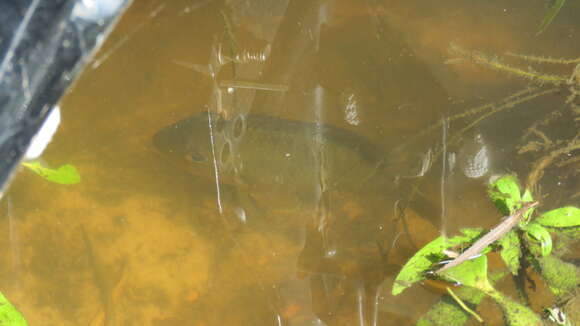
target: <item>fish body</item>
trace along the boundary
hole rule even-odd
[[[252,190],[281,190],[289,194],[319,192],[336,190],[357,191],[374,191],[381,187],[387,187],[391,180],[385,174],[387,162],[383,151],[363,137],[342,129],[322,124],[295,121],[260,115],[240,115],[230,120],[225,120],[216,114],[205,112],[178,122],[163,129],[154,136],[154,144],[157,149],[185,166],[196,175],[203,175],[218,178],[221,183],[243,185]]]
[[[226,121],[217,115],[205,112],[180,121],[161,130],[154,137],[154,145],[162,153],[183,165],[194,175],[216,179],[221,184],[229,184],[248,193],[270,208],[242,220],[248,229],[266,234],[279,233],[291,237],[298,232],[296,239],[303,248],[299,257],[289,257],[291,261],[297,260],[297,269],[313,276],[311,286],[322,285],[312,289],[318,314],[329,315],[334,311],[351,311],[354,306],[364,318],[373,318],[377,310],[375,296],[388,269],[378,247],[390,247],[395,229],[383,215],[391,213],[392,205],[389,201],[393,174],[383,150],[363,137],[352,132],[324,124],[295,121],[260,115],[240,115]],[[341,280],[336,289],[346,287],[348,293],[340,307],[332,305],[336,291],[328,293],[323,286],[327,274],[334,281],[339,274]],[[298,207],[306,207],[307,214],[287,212]],[[245,209],[252,206],[236,202]]]

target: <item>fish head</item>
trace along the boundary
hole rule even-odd
[[[204,171],[211,166],[212,159],[210,118],[209,113],[205,112],[177,122],[162,129],[153,136],[153,143],[155,148],[171,161],[185,166],[190,171]]]

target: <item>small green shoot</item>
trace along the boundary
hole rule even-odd
[[[0,325],[5,326],[27,326],[28,324],[22,315],[8,300],[0,291]]]
[[[23,162],[22,165],[26,167],[46,180],[55,183],[68,185],[72,184],[76,184],[80,182],[81,178],[76,168],[70,164],[66,164],[61,166],[56,169],[52,169],[44,166],[38,161],[33,161],[31,162]]]
[[[558,14],[565,3],[566,0],[554,0],[552,4],[546,13],[539,27],[538,32],[535,34],[538,35],[544,32]]]

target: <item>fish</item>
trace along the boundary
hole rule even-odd
[[[321,315],[343,309],[354,313],[352,308],[365,318],[376,319],[377,309],[376,305],[379,286],[388,270],[376,244],[390,246],[396,228],[392,225],[380,227],[391,220],[384,217],[392,210],[387,198],[393,198],[395,172],[385,150],[357,133],[326,124],[299,121],[258,114],[238,114],[228,120],[213,112],[202,112],[170,125],[157,132],[153,138],[154,147],[172,162],[177,162],[193,175],[246,190],[252,194],[269,194],[275,197],[293,198],[299,203],[312,203],[328,208],[328,221],[318,215],[319,220],[300,221],[300,218],[278,219],[273,209],[265,214],[248,214],[248,227],[259,231],[252,222],[252,216],[266,216],[256,220],[266,220],[263,230],[267,235],[276,232],[292,234],[291,228],[280,227],[284,223],[293,223],[302,233],[298,240],[303,247],[297,261],[297,269],[314,277],[310,284],[317,295],[313,300]],[[368,210],[360,217],[342,218],[340,208],[342,200],[359,202]],[[339,288],[345,285],[347,292],[342,299],[335,298],[344,294],[323,292],[323,280],[325,274],[332,278],[341,274]],[[335,253],[331,257],[326,254],[330,249]],[[283,201],[289,208],[297,206]],[[319,210],[313,210],[316,214],[326,215]],[[336,301],[341,303],[340,307],[331,303]],[[272,200],[265,204],[276,206]],[[350,306],[351,300],[359,303]],[[280,214],[284,217],[292,214]]]
[[[289,195],[322,193],[332,191],[366,192],[392,188],[393,179],[385,151],[362,136],[344,129],[319,123],[289,120],[270,116],[254,114],[241,114],[227,120],[215,113],[203,112],[188,118],[184,119],[162,129],[153,136],[153,143],[155,148],[173,161],[178,162],[195,175],[202,177],[218,178],[220,183],[242,185],[253,191],[281,191]]]

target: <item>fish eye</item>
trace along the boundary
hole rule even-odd
[[[193,163],[201,163],[206,161],[206,159],[204,156],[197,152],[190,152],[185,155],[185,159],[190,162]]]

